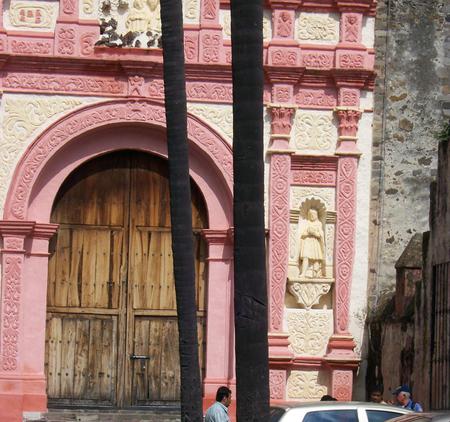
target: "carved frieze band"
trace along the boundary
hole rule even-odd
[[[270,181],[270,223],[269,253],[270,301],[270,331],[276,332],[282,330],[282,323],[287,273],[289,238],[289,184],[290,154],[271,154]]]
[[[315,186],[336,186],[337,170],[337,160],[333,157],[306,157],[296,156],[292,158],[292,185]]]
[[[357,170],[358,158],[350,156],[344,156],[339,159],[338,168],[337,195],[337,223],[336,246],[335,245],[336,257],[335,324],[335,332],[339,334],[346,334],[348,330],[350,297],[351,285],[354,259],[355,245],[356,207],[356,194]]]
[[[15,185],[12,190],[13,194],[9,206],[6,210],[8,216],[21,220],[26,217],[26,205],[34,177],[48,156],[66,142],[76,136],[101,125],[117,122],[143,122],[160,126],[165,126],[165,112],[163,106],[144,101],[116,101],[94,106],[89,106],[68,117],[39,138],[34,148],[31,149],[23,164]],[[231,187],[233,178],[232,167],[232,156],[230,148],[221,138],[205,128],[203,124],[190,117],[188,121],[188,136],[204,150],[223,172],[226,181]]]

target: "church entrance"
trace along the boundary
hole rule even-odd
[[[52,210],[51,222],[59,224],[58,234],[51,241],[48,276],[45,369],[47,380],[47,392],[50,406],[113,406],[122,407],[177,404],[179,397],[179,358],[175,291],[172,267],[168,171],[166,160],[145,153],[130,151],[120,151],[105,155],[85,163],[69,176],[59,191]],[[192,208],[196,258],[196,288],[200,362],[203,371],[206,294],[205,246],[200,234],[201,229],[207,227],[206,207],[202,195],[193,183],[192,192]]]

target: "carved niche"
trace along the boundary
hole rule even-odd
[[[298,305],[308,310],[319,303],[322,297],[328,294],[334,281],[333,274],[333,243],[334,237],[329,235],[334,233],[335,219],[335,212],[328,211],[325,203],[319,197],[311,196],[302,201],[298,209],[291,210],[291,220],[290,249],[288,271],[288,290],[294,297]]]

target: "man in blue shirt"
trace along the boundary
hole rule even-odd
[[[216,395],[216,402],[210,407],[208,409],[205,416],[205,422],[230,422],[230,419],[228,415],[228,408],[231,402],[231,395],[232,393],[230,389],[224,386],[218,388]]]
[[[412,396],[411,389],[407,385],[403,385],[396,388],[393,392],[395,396],[397,402],[397,406],[412,410],[416,412],[423,412],[422,406],[418,403],[412,400]]]

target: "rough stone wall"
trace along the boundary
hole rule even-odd
[[[371,235],[369,292],[369,306],[373,309],[380,304],[380,298],[386,293],[392,291],[395,285],[395,264],[412,235],[428,230],[429,185],[436,172],[438,143],[436,133],[441,131],[450,110],[450,89],[449,82],[450,68],[448,58],[449,43],[450,2],[446,0],[380,0],[378,6],[375,32],[376,68],[378,75],[375,96],[374,131],[371,200]]]

